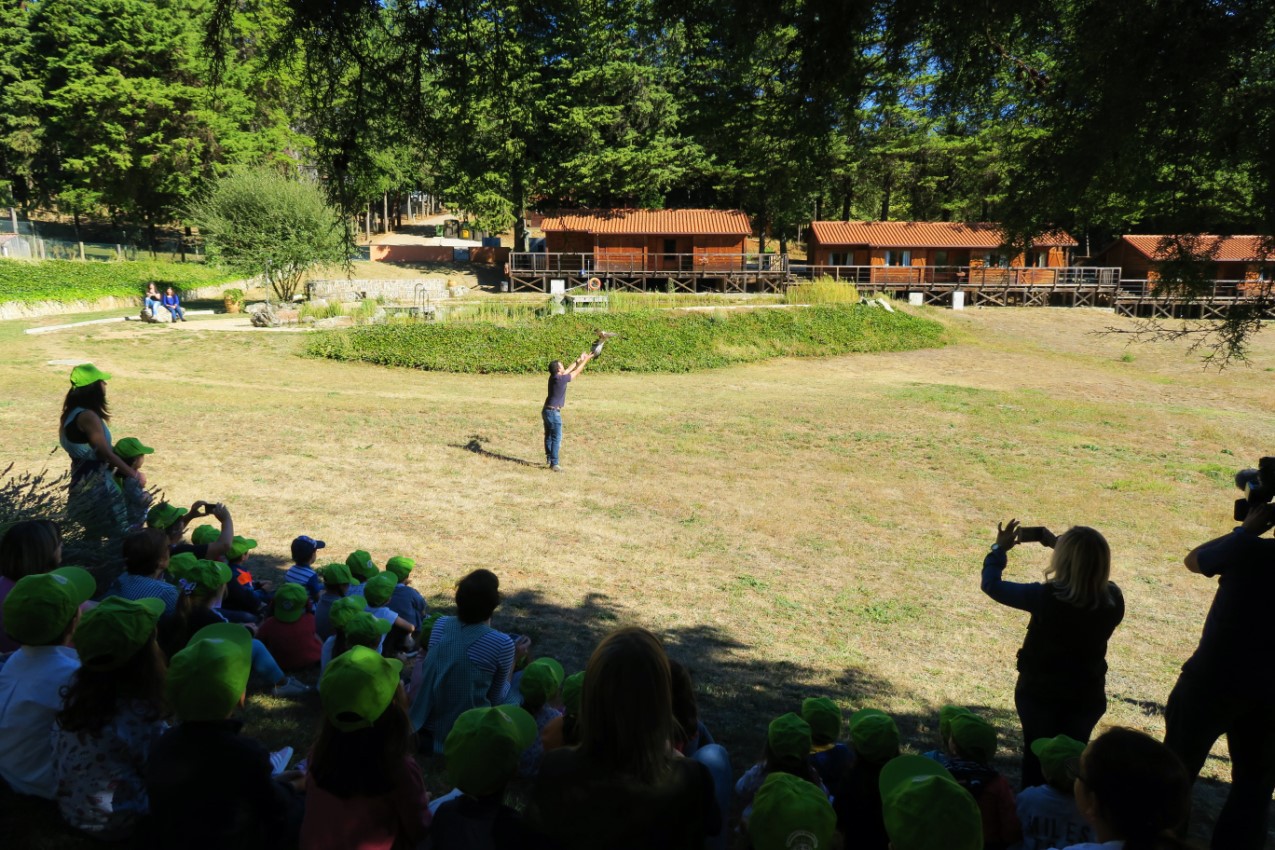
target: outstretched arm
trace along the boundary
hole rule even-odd
[[[144,489],[147,479],[140,470],[135,469],[117,456],[107,438],[102,421],[97,414],[86,410],[76,417],[75,424],[81,430],[100,461],[117,470],[122,477],[135,479]]]
[[[585,351],[565,371],[573,378],[578,377],[590,360],[593,359],[593,355],[590,351]]]

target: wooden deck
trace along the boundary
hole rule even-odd
[[[552,281],[562,280],[566,289],[584,287],[595,277],[604,290],[680,292],[779,292],[790,282],[786,256],[771,254],[721,254],[717,253],[661,254],[611,251],[605,254],[575,253],[514,253],[510,259],[511,291],[550,292]]]
[[[950,305],[953,292],[963,292],[967,306],[1040,306],[1109,307],[1113,305],[1118,288],[1120,270],[1116,268],[1076,267],[1041,268],[1031,267],[933,266],[794,266],[794,274],[803,278],[830,278],[854,284],[861,292],[900,295],[920,294],[923,304]]]
[[[1275,284],[1249,280],[1214,280],[1209,290],[1193,298],[1169,295],[1159,290],[1158,281],[1140,280],[1121,280],[1113,307],[1117,314],[1137,318],[1170,319],[1200,319],[1207,320],[1224,318],[1230,310],[1239,305],[1259,305],[1263,318],[1275,320]]]

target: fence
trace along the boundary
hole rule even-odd
[[[154,251],[134,244],[71,241],[24,235],[0,234],[0,257],[15,259],[51,260],[104,261],[155,259],[185,262],[203,262],[204,252],[202,245],[178,240],[165,240],[158,242]]]

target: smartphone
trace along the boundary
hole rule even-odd
[[[1018,541],[1021,543],[1038,542],[1042,542],[1046,531],[1045,527],[1039,526],[1031,527],[1023,526],[1018,529]]]

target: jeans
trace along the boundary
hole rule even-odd
[[[720,744],[710,743],[699,747],[692,756],[693,760],[705,765],[712,776],[717,803],[721,816],[720,832],[706,838],[705,844],[706,850],[724,850],[728,845],[731,832],[729,825],[732,803],[733,786],[731,762],[727,752]]]
[[[179,306],[166,306],[165,308],[170,312],[171,320],[174,321],[180,320],[184,321],[184,309]]]
[[[545,449],[546,459],[550,466],[557,466],[559,462],[559,451],[562,439],[562,425],[561,412],[550,408],[543,408],[542,413],[545,436]]]
[[[273,686],[283,681],[286,676],[269,651],[259,640],[253,639],[252,644],[251,671],[251,679],[254,683],[264,686]]]
[[[158,319],[157,313],[162,301],[147,297],[144,300],[144,309],[150,312],[153,318]]]
[[[1232,770],[1231,788],[1215,824],[1211,846],[1217,850],[1259,850],[1264,846],[1272,793],[1275,789],[1275,701],[1219,693],[1217,686],[1183,672],[1167,701],[1165,745],[1181,759],[1192,782],[1197,777],[1213,745],[1219,737],[1226,734]]]
[[[1040,694],[1020,682],[1015,691],[1015,703],[1023,731],[1022,788],[1044,784],[1044,778],[1039,759],[1030,749],[1031,742],[1040,738],[1050,738],[1063,734],[1082,742],[1087,742],[1095,726],[1105,712],[1107,703],[1104,690],[1098,689],[1086,693],[1079,688],[1072,697]]]

